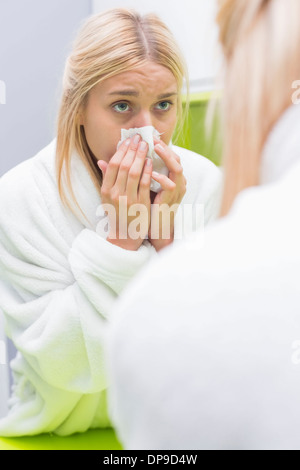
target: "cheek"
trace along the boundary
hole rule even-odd
[[[92,109],[88,109],[83,123],[86,137],[89,147],[96,158],[104,160],[108,162],[116,151],[118,142],[119,142],[121,135],[121,131],[108,113],[96,111],[94,113]]]

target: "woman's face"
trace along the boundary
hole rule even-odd
[[[84,127],[87,141],[90,149],[96,158],[108,162],[116,152],[118,143],[121,138],[121,129],[137,128],[152,125],[162,134],[161,139],[168,145],[176,126],[178,90],[175,76],[166,68],[150,61],[141,67],[109,78],[95,86],[89,93],[87,102],[81,117],[81,123]]]

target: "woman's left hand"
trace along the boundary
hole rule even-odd
[[[177,210],[186,192],[186,180],[183,174],[183,169],[181,165],[180,159],[172,150],[172,149],[159,139],[154,138],[155,150],[158,156],[162,159],[169,170],[169,176],[162,175],[152,171],[152,178],[160,184],[162,189],[156,196],[151,206],[151,223],[148,236],[151,243],[157,251],[171,244],[174,239],[174,221]]]

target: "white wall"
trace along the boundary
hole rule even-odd
[[[69,47],[82,19],[91,14],[91,0],[0,0],[0,117],[0,176],[20,162],[32,156],[50,142],[55,133],[55,120],[60,90],[60,85],[65,59],[69,51]],[[3,99],[5,85],[5,100]]]
[[[93,0],[93,12],[100,12],[110,8],[119,7],[133,8],[142,14],[152,12],[157,13],[168,26],[175,36],[186,58],[188,65],[190,77],[193,88],[200,89],[213,86],[213,81],[218,70],[219,64],[217,42],[217,28],[215,24],[216,0],[151,0],[147,1],[143,0]]]
[[[82,20],[92,13],[91,0],[0,0],[0,177],[9,170],[24,160],[33,156],[53,139],[55,135],[55,122],[61,87],[61,81],[65,60],[69,52],[72,41],[76,34]],[[5,409],[5,382],[6,366],[0,363],[0,417]],[[9,340],[7,346],[9,360],[15,355],[15,349]],[[3,341],[2,314],[0,309],[0,341]],[[0,343],[2,349],[4,343]]]

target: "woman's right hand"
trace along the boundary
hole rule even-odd
[[[123,142],[117,151],[108,163],[101,160],[98,161],[98,165],[102,172],[103,176],[103,181],[101,191],[102,204],[104,204],[104,209],[108,215],[110,232],[107,238],[109,242],[125,249],[134,251],[138,250],[148,233],[150,222],[151,212],[150,189],[152,170],[152,163],[151,159],[146,158],[148,150],[148,144],[142,141],[140,136],[138,135]],[[142,212],[138,212],[138,205],[130,210],[133,204],[139,204]],[[140,224],[133,223],[137,219]]]

